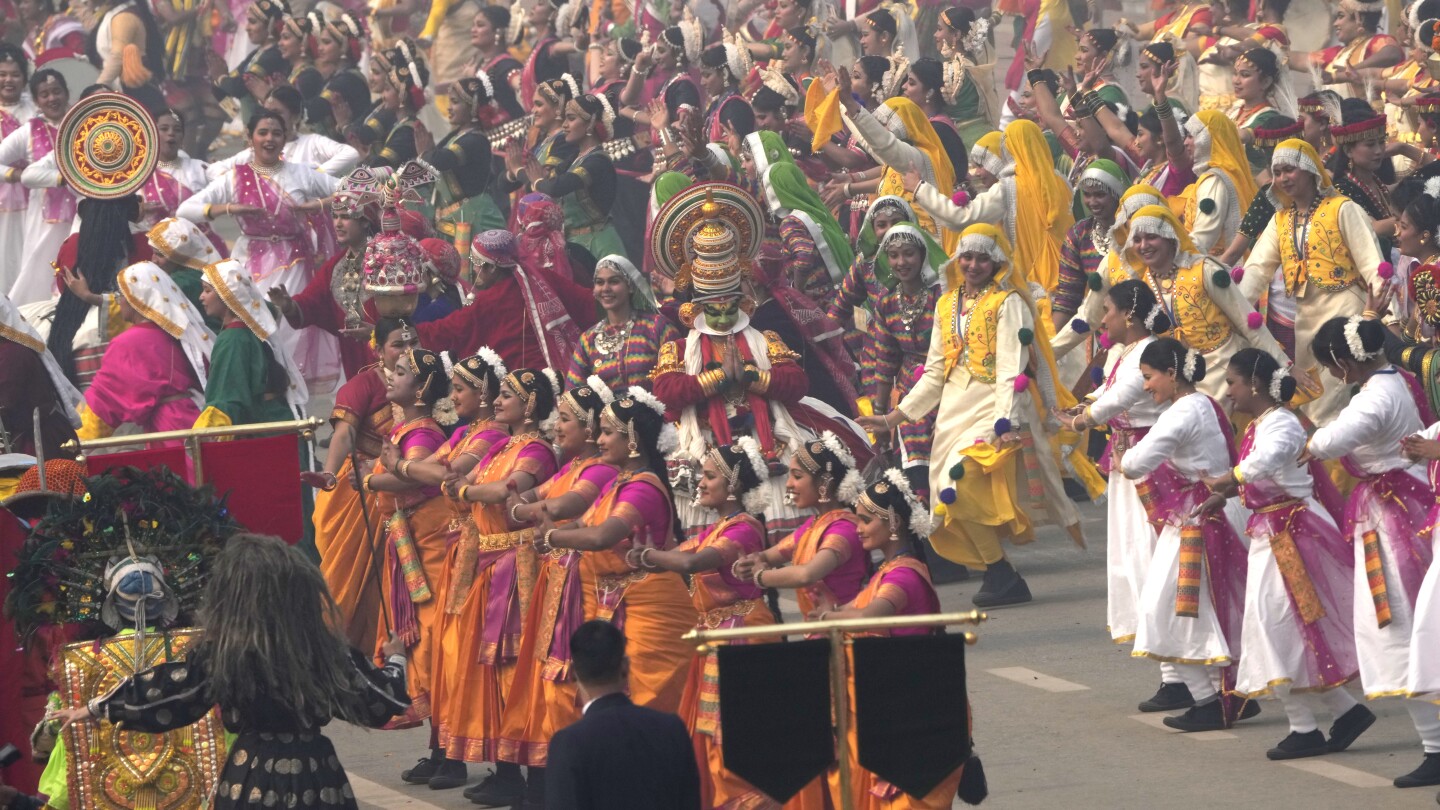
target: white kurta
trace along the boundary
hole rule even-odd
[[[352,147],[315,133],[303,133],[285,144],[282,150],[282,157],[286,162],[318,168],[327,175],[339,179],[344,178],[360,161],[359,153]],[[218,162],[209,164],[206,177],[212,180],[251,160],[252,150],[247,147],[234,155]]]
[[[1197,207],[1194,222],[1189,224],[1190,234],[1198,252],[1206,256],[1218,248],[1223,249],[1232,242],[1238,230],[1243,214],[1236,191],[1228,177],[1218,170],[1207,172],[1200,166],[1195,166],[1195,172],[1200,175],[1196,185],[1195,196]],[[1208,214],[1198,208],[1198,203],[1208,199],[1215,203],[1213,210]]]
[[[1000,418],[1008,419],[1014,428],[1028,427],[1033,436],[1041,476],[1047,492],[1046,505],[1054,522],[1066,527],[1079,523],[1079,514],[1070,498],[1064,496],[1058,468],[1049,452],[1050,443],[1041,415],[1027,390],[1016,393],[1014,382],[1028,364],[1029,353],[1016,337],[1021,329],[1035,329],[1031,312],[1019,295],[1011,292],[999,306],[994,332],[996,336],[995,381],[991,384],[973,377],[963,353],[947,376],[945,372],[945,331],[951,324],[951,312],[942,312],[939,307],[947,301],[943,297],[937,307],[924,373],[898,406],[908,421],[918,420],[937,409],[930,465],[930,492],[937,493],[950,486],[949,469],[960,460],[960,451],[978,442],[996,442],[995,425]],[[967,327],[963,320],[957,327],[963,339]]]
[[[1376,514],[1362,515],[1352,535],[1356,561],[1354,581],[1354,628],[1363,688],[1368,698],[1407,694],[1407,676],[1416,594],[1404,593],[1396,564],[1397,545]],[[1318,429],[1309,440],[1309,451],[1318,459],[1334,459],[1346,456],[1367,474],[1378,474],[1397,469],[1425,481],[1424,469],[1408,461],[1400,453],[1400,440],[1424,429],[1410,390],[1405,381],[1389,366],[1390,373],[1377,373],[1366,382],[1331,423]],[[1391,615],[1391,624],[1379,629],[1374,603],[1366,574],[1363,534],[1369,531],[1377,532]]]
[[[157,165],[156,171],[170,175],[182,188],[182,204],[186,194],[192,194],[208,185],[207,163],[187,156],[182,151],[174,163]],[[148,228],[161,220],[176,215],[172,210],[147,215],[142,218],[143,224]],[[142,198],[144,202],[165,202],[162,200],[145,200],[142,188]]]
[[[949,194],[944,193],[931,183],[923,182],[918,186],[914,196],[916,204],[930,215],[937,225],[958,233],[971,225],[981,223],[992,224],[1002,228],[1013,246],[1016,241],[1016,208],[1015,204],[1016,190],[1013,167],[1006,167],[997,182],[973,198],[963,208],[955,204]]]
[[[1238,665],[1236,691],[1253,697],[1267,693],[1275,686],[1286,683],[1292,692],[1322,688],[1327,684],[1312,682],[1310,661],[1315,657],[1301,631],[1302,621],[1298,616],[1273,551],[1269,533],[1250,534],[1242,647],[1244,653]],[[1307,441],[1307,432],[1293,412],[1279,407],[1252,423],[1254,434],[1250,451],[1236,465],[1246,483],[1267,481],[1293,498],[1305,500],[1308,512],[1338,533],[1333,518],[1313,495],[1315,485],[1307,467],[1297,464]],[[1316,621],[1326,623],[1320,628],[1327,638],[1351,642],[1349,616],[1334,615],[1334,605],[1326,604],[1327,614]],[[1307,570],[1308,576],[1318,585],[1341,578],[1344,572]],[[1308,537],[1297,534],[1292,537],[1297,545],[1307,543]],[[1322,601],[1327,590],[1319,589]],[[1348,586],[1342,579],[1336,585]]]
[[[9,290],[9,297],[17,307],[51,298],[54,291],[54,271],[52,265],[65,238],[72,232],[74,217],[61,222],[47,222],[44,211],[45,193],[39,189],[58,187],[58,172],[39,174],[35,165],[41,158],[35,154],[29,122],[0,142],[0,165],[12,165],[23,162],[31,164],[21,176],[23,184],[31,190],[24,217],[23,255],[18,258],[19,270]],[[54,181],[41,184],[31,178],[53,176]]]
[[[0,245],[23,248],[25,235],[25,221],[29,195],[20,182],[20,168],[0,156]],[[16,105],[0,105],[0,114],[19,124],[12,132],[21,131],[28,125],[29,119],[40,113],[27,95],[23,94]],[[9,291],[20,274],[22,263],[15,261],[0,263],[0,291]],[[14,169],[13,174],[8,169]]]
[[[1112,452],[1107,491],[1107,625],[1115,643],[1126,643],[1134,639],[1138,627],[1140,597],[1157,539],[1157,534],[1144,509],[1134,482],[1124,476],[1119,464],[1124,454]],[[1152,335],[1133,344],[1112,349],[1108,358],[1106,382],[1093,393],[1094,400],[1086,412],[1092,423],[1111,423],[1112,427],[1149,428],[1169,405],[1157,403],[1143,388],[1144,381],[1139,368],[1139,359],[1145,348],[1156,340]]]
[[[1133,655],[1177,663],[1204,665],[1230,663],[1233,656],[1212,603],[1209,566],[1203,566],[1199,590],[1199,610],[1195,617],[1177,616],[1175,610],[1181,540],[1180,526],[1171,524],[1162,527],[1140,597],[1140,614]],[[1141,478],[1167,462],[1190,482],[1224,473],[1231,467],[1228,439],[1223,433],[1210,399],[1200,392],[1181,397],[1157,418],[1146,437],[1128,451],[1121,464],[1126,477]],[[1243,540],[1246,511],[1232,501],[1225,508],[1226,517]]]
[[[1325,291],[1306,283],[1297,290],[1294,303],[1295,308],[1296,366],[1315,377],[1320,376],[1319,364],[1311,349],[1314,336],[1325,322],[1335,317],[1348,317],[1361,314],[1367,302],[1366,289],[1379,289],[1384,283],[1377,270],[1383,260],[1370,216],[1355,202],[1346,202],[1338,208],[1338,228],[1363,283],[1339,291]],[[1283,286],[1278,217],[1273,217],[1256,242],[1247,260],[1245,274],[1239,285],[1248,301],[1255,302],[1278,278]],[[1324,393],[1301,409],[1317,425],[1325,425],[1336,416],[1348,400],[1350,387],[1332,379],[1318,380],[1324,384]]]
[[[1432,562],[1427,571],[1416,600],[1407,679],[1407,690],[1409,694],[1433,699],[1440,694],[1440,565],[1433,563],[1433,552],[1440,548],[1440,526],[1431,538]],[[1440,421],[1424,430],[1421,435],[1430,440],[1440,439]]]

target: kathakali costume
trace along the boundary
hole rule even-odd
[[[203,632],[183,624],[198,606],[211,559],[225,539],[238,528],[209,488],[194,489],[165,468],[144,472],[129,468],[86,479],[84,496],[53,501],[49,512],[31,531],[11,580],[14,586],[6,606],[24,640],[45,624],[105,625],[102,638],[67,645],[60,652],[51,675],[59,690],[51,705],[69,709],[104,699],[124,681],[164,663],[181,661]],[[103,721],[72,724],[63,728],[40,783],[52,808],[130,807],[139,810],[185,810],[209,807],[225,761],[226,744],[219,714],[212,709],[201,713],[193,724],[165,733],[145,733]]]
[[[808,380],[797,356],[774,332],[763,333],[749,325],[753,301],[742,292],[742,278],[754,268],[765,219],[758,202],[738,186],[722,183],[695,184],[673,197],[657,214],[651,253],[658,269],[691,293],[691,301],[681,307],[681,321],[691,329],[684,339],[664,344],[654,372],[654,392],[668,407],[667,417],[677,420],[680,444],[670,461],[671,482],[676,491],[676,507],[688,538],[694,538],[709,519],[692,504],[694,481],[707,448],[732,443],[743,434],[756,438],[769,464],[785,465],[794,449],[829,429],[842,438],[857,456],[867,460],[873,455],[863,432],[831,406],[807,396]],[[784,537],[806,517],[784,503],[784,475],[768,479],[773,509],[768,525],[774,537]],[[729,379],[723,367],[727,361],[743,369],[739,379]]]

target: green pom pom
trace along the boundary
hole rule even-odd
[[[1212,282],[1219,288],[1226,288],[1230,286],[1232,280],[1229,273],[1223,270],[1217,270],[1212,275]]]
[[[963,478],[964,474],[963,462],[958,462],[949,469],[949,475],[952,481],[958,481]]]
[[[1198,205],[1200,212],[1208,216],[1208,215],[1213,214],[1216,208],[1216,204],[1212,198],[1205,198],[1200,201]]]
[[[1102,280],[1098,272],[1092,272],[1087,275],[1087,284],[1090,290],[1097,292],[1101,290],[1102,284]]]
[[[1032,329],[1022,327],[1017,332],[1018,338],[1021,344],[1027,346],[1033,342],[1034,337],[1034,333]]]

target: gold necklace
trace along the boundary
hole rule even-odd
[[[258,174],[268,179],[272,177],[282,166],[282,162],[278,161],[274,164],[270,166],[263,166],[252,159],[250,163],[251,168]]]

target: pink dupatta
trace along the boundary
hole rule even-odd
[[[305,261],[314,251],[314,246],[306,231],[306,220],[295,211],[287,193],[273,181],[260,175],[248,163],[234,167],[237,203],[260,207],[264,213],[236,217],[241,231],[249,240],[247,266],[252,278],[260,281],[298,262]]]
[[[161,209],[143,217],[141,223],[146,230],[158,224],[161,220],[175,216],[175,212],[181,202],[193,195],[196,191],[182,184],[176,177],[157,168],[143,186],[140,193],[142,201],[160,204]],[[222,257],[229,257],[229,249],[224,240],[217,234],[209,223],[203,223],[198,226]]]
[[[77,200],[74,194],[64,185],[43,189],[43,213],[46,223],[73,223],[77,209]],[[55,141],[58,131],[41,117],[37,116],[30,120],[30,129],[32,156],[37,161],[53,152],[55,148]]]

